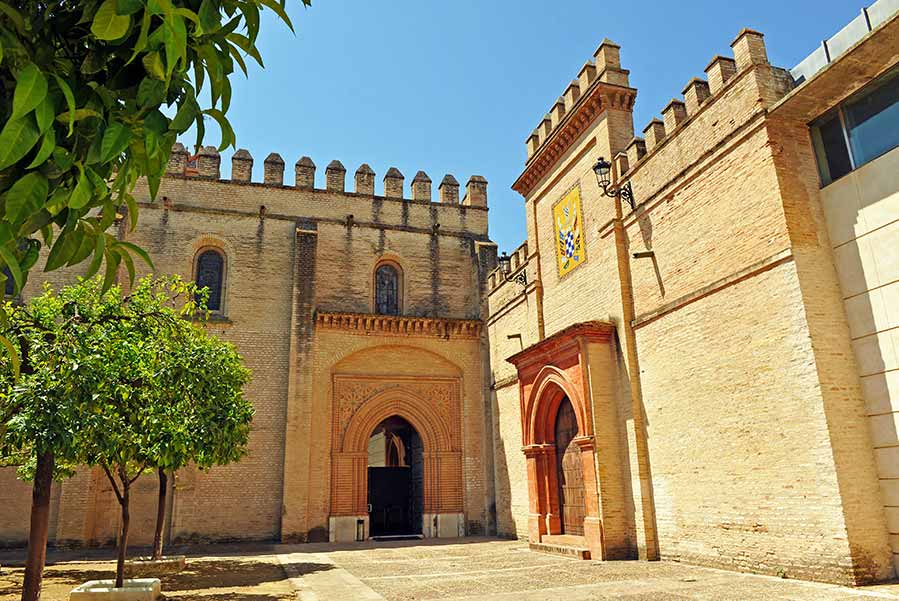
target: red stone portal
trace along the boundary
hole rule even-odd
[[[522,421],[523,450],[526,454],[530,511],[529,520],[529,540],[537,544],[547,535],[567,534],[582,535],[594,559],[604,559],[603,526],[599,510],[592,404],[592,397],[586,377],[586,344],[598,342],[610,344],[614,330],[613,325],[601,322],[586,322],[569,327],[509,358],[518,371]]]

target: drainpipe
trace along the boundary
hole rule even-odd
[[[659,555],[646,425],[642,396],[642,389],[635,331],[633,325],[635,317],[635,308],[628,246],[623,223],[622,198],[616,195],[614,199],[615,212],[614,231],[623,318],[624,343],[628,369],[631,394],[632,416],[634,428],[642,515],[642,525],[645,542],[645,556],[641,559],[658,560]],[[618,161],[613,160],[611,170],[611,189],[618,190]]]

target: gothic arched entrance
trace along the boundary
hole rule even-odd
[[[420,435],[409,422],[399,416],[392,416],[381,422],[375,429],[369,439],[368,448],[368,508],[370,533],[371,537],[418,534],[422,533],[422,524],[424,484],[424,469],[423,446]]]
[[[555,446],[556,470],[561,521],[561,534],[584,536],[584,520],[586,516],[585,502],[584,467],[580,448],[575,441],[579,434],[576,414],[569,399],[565,396],[560,403],[555,422]]]
[[[333,542],[360,540],[373,536],[419,533],[425,537],[465,536],[461,443],[461,428],[459,416],[460,380],[456,378],[392,377],[334,375],[334,418],[332,422],[331,485],[329,539]],[[398,490],[382,482],[388,472],[372,472],[371,468],[379,468],[381,454],[386,467],[408,467],[407,475],[400,475],[401,470],[393,470],[395,479],[403,479]]]
[[[628,558],[633,556],[634,547],[623,466],[621,420],[618,413],[616,353],[613,344],[614,326],[601,322],[587,322],[570,326],[506,359],[517,369],[520,398],[523,449],[527,466],[529,511],[528,521],[529,541],[533,544],[562,544],[580,549],[587,548],[592,559]]]

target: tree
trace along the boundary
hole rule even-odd
[[[236,67],[247,73],[245,55],[263,65],[256,44],[262,10],[271,10],[292,29],[285,10],[286,0],[0,0],[0,269],[7,267],[19,292],[44,245],[51,247],[45,267],[48,271],[89,260],[88,278],[105,265],[104,287],[111,286],[122,263],[134,277],[133,253],[150,262],[143,250],[108,233],[121,207],[126,206],[132,230],[138,222],[137,206],[131,192],[139,177],[146,177],[154,198],[176,136],[196,126],[198,147],[203,141],[206,117],[215,120],[221,129],[221,150],[236,142],[227,115],[231,98],[231,79]],[[167,107],[174,115],[171,119],[161,110]]]
[[[167,426],[156,431],[146,450],[149,463],[156,469],[159,481],[157,516],[154,536],[153,559],[160,559],[162,554],[167,488],[167,472],[175,472],[193,462],[202,469],[237,461],[245,454],[253,408],[241,398],[247,375],[237,355],[232,349],[196,328],[188,328],[179,337],[169,336],[159,341],[166,344],[154,385],[145,391],[155,397],[146,403],[161,410],[159,423]]]
[[[219,456],[239,457],[244,451],[253,410],[239,391],[249,376],[234,348],[209,336],[187,319],[203,308],[196,300],[196,287],[177,278],[162,280],[145,278],[124,298],[116,286],[104,292],[100,277],[54,293],[48,289],[25,307],[7,307],[11,314],[6,334],[22,344],[22,374],[18,381],[7,375],[2,390],[4,420],[0,430],[0,456],[17,461],[35,476],[28,558],[22,600],[38,599],[48,526],[50,476],[63,475],[77,464],[100,465],[111,482],[122,511],[116,586],[122,585],[130,521],[129,507],[131,486],[142,472],[164,463],[173,449],[184,445],[191,437],[190,428],[202,418],[194,402],[180,398],[176,389],[214,391],[231,402],[213,408],[223,415],[213,433],[225,438]],[[197,359],[179,347],[210,351],[202,372],[180,362]]]

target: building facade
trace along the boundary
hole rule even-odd
[[[385,174],[383,194],[375,194],[375,173],[365,164],[356,171],[354,192],[345,191],[345,169],[337,160],[326,167],[326,189],[314,189],[315,165],[306,156],[295,164],[295,185],[284,185],[284,161],[274,153],[265,160],[263,182],[250,182],[253,159],[245,150],[234,154],[231,180],[220,180],[220,156],[211,146],[192,159],[180,145],[175,148],[156,203],[150,203],[147,189],[139,186],[140,226],[128,233],[123,222],[119,235],[149,251],[158,271],[194,279],[211,290],[209,331],[235,344],[254,374],[246,392],[256,409],[248,456],[238,463],[204,472],[193,469],[179,471],[174,481],[167,536],[172,541],[232,540],[351,541],[375,534],[420,533],[427,537],[486,533],[491,526],[492,472],[485,406],[487,376],[482,295],[497,252],[487,236],[487,181],[471,177],[460,200],[459,182],[450,174],[443,179],[433,200],[431,180],[419,171],[409,188],[396,168]],[[106,544],[117,534],[117,505],[103,473],[85,470],[55,487],[50,539],[57,544]],[[2,536],[9,544],[25,540],[30,489],[9,470],[3,474]],[[140,478],[132,512],[137,520],[133,541],[137,546],[152,541],[155,477]],[[391,490],[388,467],[404,468],[408,498],[398,501],[367,496],[368,483]],[[370,438],[385,435],[405,448],[388,466],[369,450]],[[72,282],[77,272],[50,273],[54,285]],[[42,284],[37,277],[23,293],[26,298],[40,291]]]
[[[605,39],[527,140],[527,162],[514,187],[524,198],[528,240],[500,261],[487,232],[487,181],[472,176],[463,197],[453,176],[444,177],[434,200],[429,176],[419,171],[406,197],[402,174],[391,168],[376,195],[374,173],[365,164],[356,171],[354,192],[345,191],[346,170],[336,160],[325,169],[325,189],[314,189],[315,165],[306,157],[296,163],[294,185],[284,185],[284,161],[274,153],[265,160],[262,183],[251,182],[253,159],[245,150],[234,153],[231,180],[220,179],[220,157],[209,147],[193,158],[176,146],[156,203],[142,187],[140,227],[118,234],[150,251],[159,271],[194,279],[211,290],[211,332],[235,343],[255,375],[247,391],[257,410],[248,458],[207,473],[183,469],[174,480],[167,536],[171,541],[220,540],[349,541],[390,535],[455,536],[494,534],[528,539],[534,548],[599,559],[669,559],[738,570],[853,584],[889,579],[899,563],[899,46],[899,2],[880,0],[790,72],[769,64],[762,33],[745,29],[732,42],[732,55],[712,57],[702,78],[695,78],[636,137],[632,115],[636,95],[617,45]],[[50,538],[56,544],[104,544],[116,537],[117,504],[102,474],[85,470],[54,488]],[[30,488],[0,471],[0,537],[8,545],[25,541]],[[142,478],[133,511],[134,543],[151,540],[156,482]],[[59,286],[78,274],[58,272],[47,279]],[[23,296],[40,290],[35,277]]]
[[[899,548],[896,352],[899,194],[899,84],[899,5],[883,0],[873,5],[791,72],[769,65],[762,33],[744,29],[732,42],[732,56],[715,56],[697,78],[635,137],[631,111],[636,97],[616,44],[605,39],[527,140],[528,160],[514,187],[525,198],[527,241],[511,255],[505,272],[490,274],[487,325],[494,379],[497,528],[547,550],[568,546],[595,559],[658,558],[803,578],[858,583],[891,577]]]

